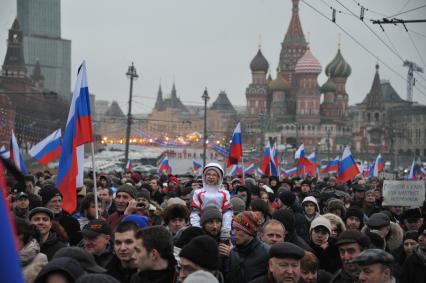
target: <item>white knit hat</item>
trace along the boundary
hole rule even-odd
[[[319,226],[323,226],[324,227],[328,230],[330,235],[331,235],[332,229],[330,221],[326,218],[323,216],[321,215],[317,217],[311,222],[310,230],[309,228],[309,233],[311,233],[313,229]]]
[[[190,274],[183,282],[184,283],[201,283],[199,282],[208,283],[219,283],[219,281],[209,272],[200,270]]]

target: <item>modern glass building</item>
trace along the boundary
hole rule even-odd
[[[30,75],[37,60],[39,60],[45,80],[44,84],[46,89],[56,92],[65,98],[71,99],[71,41],[66,39],[61,39],[61,0],[17,0],[17,17],[24,35],[23,45],[25,61]]]

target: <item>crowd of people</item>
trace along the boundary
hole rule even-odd
[[[99,174],[95,187],[90,173],[85,179],[83,187],[77,189],[78,210],[71,214],[62,209],[63,197],[55,185],[55,177],[46,171],[25,177],[25,185],[15,182],[12,177],[7,179],[11,206],[15,221],[21,268],[26,283],[117,282],[130,283],[147,282],[220,282],[239,283],[322,282],[415,283],[426,282],[426,225],[423,221],[426,207],[382,206],[382,179],[361,177],[340,185],[332,175],[322,178],[311,177],[284,179],[274,176],[234,178],[225,175],[220,164],[210,163],[203,168],[201,176],[144,175],[134,172]]]

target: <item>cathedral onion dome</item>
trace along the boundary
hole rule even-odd
[[[262,71],[267,72],[267,71],[269,68],[269,64],[265,57],[263,55],[260,49],[259,49],[256,55],[253,59],[250,64],[250,67],[251,71]]]
[[[346,78],[350,76],[351,72],[351,68],[349,64],[345,61],[341,53],[339,48],[337,53],[333,60],[328,64],[325,70],[326,75],[333,78],[337,77]]]
[[[320,63],[314,56],[308,47],[306,51],[303,56],[299,59],[295,67],[295,72],[298,73],[314,73],[318,74],[321,72],[322,68]]]
[[[321,87],[321,93],[334,92],[336,92],[336,88],[337,89],[335,84],[329,79],[328,78],[327,82],[324,83]]]
[[[283,77],[279,72],[277,75],[277,78],[269,82],[269,88],[274,91],[275,90],[287,90],[290,88],[289,84]]]

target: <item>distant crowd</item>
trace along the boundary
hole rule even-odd
[[[14,216],[19,249],[19,258],[26,283],[117,282],[130,283],[147,282],[216,282],[239,283],[324,282],[415,283],[426,282],[426,205],[418,207],[383,206],[383,179],[359,177],[348,183],[337,183],[335,177],[331,176],[322,179],[313,177],[280,178],[275,176],[263,176],[259,178],[249,175],[238,178],[227,177],[219,164],[209,163],[202,170],[202,176],[144,175],[137,172],[98,174],[95,188],[92,174],[86,176],[83,187],[77,188],[77,211],[67,212],[62,208],[63,196],[55,185],[55,177],[47,171],[25,176],[25,182],[18,182],[16,176],[7,176],[11,210]]]

